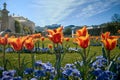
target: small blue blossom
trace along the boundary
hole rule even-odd
[[[41,52],[43,52],[44,53],[49,51],[49,48],[41,48]]]
[[[104,57],[102,56],[97,56],[96,59],[102,59]]]
[[[118,57],[119,62],[120,61],[120,57]]]
[[[73,69],[72,72],[73,76],[78,77],[80,77],[80,71],[76,69]]]
[[[13,48],[9,47],[11,48],[8,48],[4,51],[7,52],[14,52]]]
[[[69,76],[80,77],[80,71],[78,71],[74,65],[75,64],[66,64],[63,70],[62,74],[65,76]]]
[[[35,72],[34,76],[35,74],[35,77],[41,77],[45,76],[45,72],[42,70],[35,70],[34,74]]]
[[[92,63],[92,67],[96,69],[96,68],[100,68],[104,67],[107,63],[107,60],[106,59],[101,57],[97,57],[97,60],[96,61]]]
[[[16,71],[14,70],[10,70],[8,71],[3,71],[2,75],[5,76],[5,75],[13,77],[15,75]]]
[[[35,78],[31,78],[33,79],[29,79],[32,80],[38,80]]]
[[[74,65],[75,64],[66,64],[64,68],[72,68]]]
[[[0,67],[0,71],[3,71],[5,69],[2,67]]]
[[[41,48],[37,47],[36,47],[31,51],[34,52],[40,52]]]
[[[99,68],[95,69],[92,73],[93,74],[96,76],[100,75],[100,74],[104,71]]]
[[[21,80],[23,79],[19,76],[20,77],[14,77],[14,79],[12,80]]]
[[[98,75],[97,80],[115,80],[115,76],[114,78],[115,74],[115,73],[109,71],[106,71],[102,72],[102,73]]]
[[[77,65],[78,63],[78,65],[83,66],[83,61],[78,61],[73,64]]]
[[[42,62],[43,61],[39,60],[35,62],[35,66],[37,67],[42,65]]]
[[[27,68],[24,70],[24,74],[29,74],[33,73],[33,69],[31,68]]]
[[[6,75],[5,75],[0,79],[3,80],[13,80],[13,77]]]
[[[72,68],[69,68],[65,70],[61,73],[67,76],[71,76],[72,74]]]
[[[68,51],[71,52],[77,52],[81,49],[77,48],[68,48]]]

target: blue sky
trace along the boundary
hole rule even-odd
[[[112,17],[114,13],[120,14],[120,0],[0,0],[0,9],[4,9],[3,8],[2,4],[5,2],[7,3],[7,8],[10,12],[9,15],[14,13],[14,14],[26,17],[27,18],[34,22],[38,27],[38,25],[42,27],[46,25],[56,24],[60,24],[64,26],[72,24],[73,25],[81,26],[82,25],[95,25],[111,21],[111,15]]]

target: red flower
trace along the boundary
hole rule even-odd
[[[9,43],[13,48],[14,50],[19,51],[21,50],[25,41],[28,37],[21,37],[17,38],[11,38],[9,39]]]
[[[48,48],[52,49],[53,45],[52,47],[52,44],[48,44]]]
[[[43,37],[41,37],[41,40],[44,41],[46,39]]]
[[[67,42],[71,39],[69,38],[64,38],[66,42],[67,40]]]
[[[81,47],[84,48],[84,49],[88,47],[90,42],[90,38],[87,30],[86,27],[82,27],[84,28],[77,30],[75,35],[78,36],[75,38],[75,42]]]
[[[115,38],[116,39],[111,39],[107,38],[109,39],[103,40],[101,41],[103,42],[106,49],[109,50],[113,50],[115,48],[117,43],[117,39]]]
[[[107,33],[102,33],[101,36],[102,41],[104,39],[106,39],[110,37],[110,32],[105,32]]]
[[[3,45],[7,45],[8,41],[8,35],[7,33],[4,37],[0,37],[0,44]]]
[[[59,27],[59,28],[53,30],[49,29],[46,31],[49,33],[48,37],[52,42],[56,44],[61,43],[62,43],[63,39],[63,32],[62,34],[63,27]]]
[[[89,35],[85,35],[87,36],[82,36],[75,39],[75,40],[79,46],[83,48],[87,48],[90,42],[90,40]]]
[[[110,32],[107,32],[103,34],[102,32],[101,38],[102,40],[100,41],[102,41],[104,45],[107,50],[112,50],[116,47],[117,41],[117,37],[113,36],[110,36]]]
[[[28,38],[27,40],[25,40],[24,44],[25,48],[29,49],[27,50],[32,50],[34,47],[34,42],[32,37]]]
[[[87,28],[85,26],[81,29],[77,30],[75,35],[78,37],[82,36],[86,36],[88,33]]]

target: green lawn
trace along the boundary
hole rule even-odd
[[[63,66],[68,63],[74,63],[76,61],[81,60],[80,54],[78,53],[66,53],[62,62],[62,66]],[[46,54],[48,53],[42,54],[43,53],[39,53],[35,54],[35,59],[38,60],[42,60],[44,62],[48,62],[48,61],[54,65],[55,61],[55,55],[53,54]],[[6,59],[8,59],[12,65],[17,66],[18,64],[18,60],[17,62],[18,56],[17,58],[18,54],[16,53],[6,53]],[[91,47],[90,53],[88,54],[93,55],[91,54],[96,53],[96,55],[101,55],[102,51],[101,53],[101,47]],[[21,56],[21,61],[25,56],[25,63],[28,63],[26,62],[31,62],[31,54],[29,53],[22,53]],[[112,51],[111,52],[111,57],[114,55],[120,54],[120,49],[117,48]],[[0,53],[0,61],[2,62],[2,53]],[[8,64],[7,67],[9,68],[13,68]],[[29,63],[28,66],[31,66],[31,64]],[[0,65],[1,66],[2,63]]]
[[[76,52],[72,53],[66,53],[62,62],[62,66],[63,66],[68,63],[74,63],[76,61],[81,60],[81,57],[79,53],[74,53]],[[55,55],[53,54],[43,53],[45,54],[40,53],[36,53],[38,54],[35,54],[35,58],[36,60],[40,60],[44,62],[48,62],[48,61],[54,65],[55,61]],[[17,58],[18,54],[16,53],[6,53],[6,59],[8,59],[12,65],[12,67],[11,67],[9,63],[7,66],[8,68],[12,68],[14,64],[15,67],[16,66],[18,65],[18,59],[17,61],[18,57]],[[101,48],[103,47],[99,46],[91,46],[90,49],[90,53],[89,54],[91,55],[95,53],[96,53],[96,56],[99,55],[103,54],[102,53]],[[28,63],[26,62],[31,62],[31,54],[29,53],[21,53],[21,61],[25,56],[25,63]],[[120,54],[120,50],[117,46],[115,49],[111,51],[111,57],[115,55]],[[52,44],[49,40],[45,40],[44,42],[44,44],[46,48],[48,44]],[[69,47],[75,47],[75,46],[72,42],[72,38],[68,44],[71,46]],[[3,61],[2,55],[3,55],[1,51],[0,56],[0,63],[1,61],[0,66],[2,65],[2,59]],[[63,43],[65,47],[66,42],[63,42]],[[31,64],[29,63],[28,66],[31,66]],[[80,48],[79,45],[78,48]],[[41,48],[41,43],[40,46]]]

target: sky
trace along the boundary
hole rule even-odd
[[[103,23],[110,22],[111,21],[111,17],[115,14],[120,14],[120,0],[0,0],[0,9],[3,9],[3,3],[6,2],[7,4],[7,10],[10,11],[9,15],[12,15],[14,13],[16,15],[22,16],[29,19],[30,20],[34,22],[36,26],[39,26],[44,27],[46,25],[56,24],[60,24],[64,26],[71,25],[81,26],[84,25],[98,25]]]

